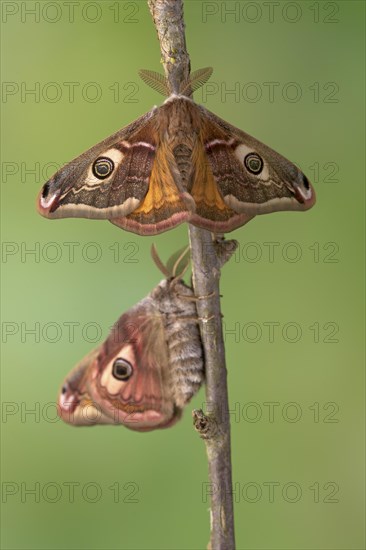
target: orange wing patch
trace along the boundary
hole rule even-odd
[[[218,188],[210,166],[207,159],[204,148],[203,143],[198,141],[195,146],[192,153],[192,165],[194,168],[193,184],[190,192],[196,204],[196,213],[200,216],[214,221],[227,220],[235,214],[225,203]]]
[[[158,145],[149,181],[149,188],[145,197],[137,209],[124,218],[112,219],[110,220],[113,224],[136,233],[144,235],[154,235],[163,232],[176,226],[188,220],[195,208],[194,202],[188,193],[178,188],[180,176],[172,150],[165,142]]]
[[[172,169],[175,165],[175,160],[171,150],[164,142],[158,147],[149,182],[149,191],[140,205],[131,215],[131,217],[141,214],[148,217],[150,213],[156,211],[177,211],[186,210],[187,206],[182,199],[176,184],[172,173]]]

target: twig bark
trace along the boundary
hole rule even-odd
[[[208,459],[210,483],[207,490],[211,495],[211,534],[209,547],[215,550],[235,550],[232,487],[230,429],[225,352],[223,337],[219,289],[220,269],[235,249],[237,242],[216,238],[210,232],[190,225],[189,230],[193,275],[193,283],[195,294],[198,298],[197,304],[198,314],[201,320],[201,333],[205,359],[206,379],[206,393],[208,412],[198,411],[193,412],[195,427],[205,441]],[[148,0],[149,7],[158,35],[163,63],[170,90],[177,93],[181,83],[187,81],[190,71],[190,60],[186,48],[183,13],[183,0]]]

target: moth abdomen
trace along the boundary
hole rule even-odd
[[[185,184],[187,184],[191,173],[192,167],[192,149],[185,144],[179,144],[174,148],[173,152],[176,163],[183,182]]]
[[[183,407],[197,392],[200,388],[204,380],[204,375],[203,352],[198,323],[194,318],[186,319],[177,317],[174,321],[166,324],[166,333],[172,382],[175,399],[177,405]]]

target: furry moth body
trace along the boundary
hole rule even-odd
[[[48,218],[79,217],[109,220],[121,228],[143,235],[158,234],[185,222],[216,232],[228,232],[246,223],[256,215],[283,210],[308,210],[315,202],[315,192],[305,175],[292,163],[256,139],[227,123],[186,96],[183,91],[170,96],[161,107],[156,107],[129,125],[93,147],[57,172],[43,187],[37,200],[39,213]],[[164,77],[146,71],[141,74],[145,81],[160,92],[165,92]],[[202,69],[191,88],[196,89],[211,75],[212,70]]]
[[[59,415],[66,422],[74,425],[121,424],[136,431],[145,431],[172,426],[181,416],[184,407],[199,389],[204,379],[203,355],[193,291],[177,277],[164,280],[146,297],[119,318],[106,341],[98,348],[89,353],[71,372],[63,383],[58,400]]]

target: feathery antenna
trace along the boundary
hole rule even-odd
[[[167,78],[163,75],[157,72],[145,69],[140,69],[138,73],[143,82],[162,95],[166,97],[170,95]],[[207,82],[213,73],[212,67],[207,67],[195,71],[191,74],[189,80],[182,84],[179,94],[185,95],[189,91],[195,92]]]

